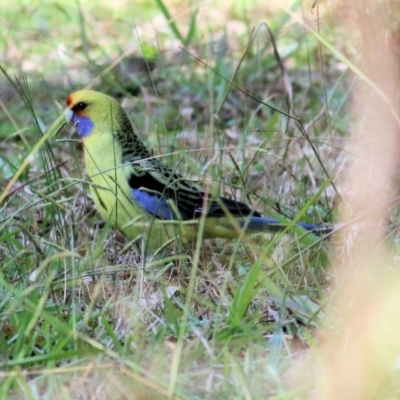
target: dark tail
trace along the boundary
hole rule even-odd
[[[285,229],[288,225],[287,223],[283,223],[273,218],[252,217],[247,219],[242,222],[242,226],[249,232],[269,232],[274,233],[279,232]],[[322,236],[326,235],[332,232],[333,226],[329,224],[313,224],[301,222],[297,222],[296,225],[305,229],[317,235]]]

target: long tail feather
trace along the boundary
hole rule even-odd
[[[272,218],[252,217],[247,219],[242,222],[242,226],[249,232],[268,232],[275,233],[283,230],[289,225]],[[296,225],[316,234],[322,236],[330,233],[333,229],[332,225],[328,224],[314,224],[301,222],[297,222]]]

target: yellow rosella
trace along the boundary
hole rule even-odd
[[[262,218],[258,212],[250,209],[248,205],[232,199],[212,196],[201,187],[186,179],[161,163],[158,159],[153,157],[135,133],[128,117],[117,101],[106,95],[92,90],[82,90],[69,95],[66,101],[67,108],[65,113],[67,121],[75,127],[83,141],[87,173],[91,181],[90,188],[96,206],[103,217],[130,239],[142,238],[150,253],[180,238],[184,242],[194,241],[198,235],[201,217],[206,216],[205,222],[200,233],[204,239],[220,237],[229,239],[238,237],[243,229],[247,232],[274,232],[282,230],[287,226],[272,218]],[[327,233],[330,229],[325,225],[298,223],[301,227],[319,234]]]

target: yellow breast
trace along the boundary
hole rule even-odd
[[[145,245],[145,249],[151,254],[179,235],[179,223],[157,220],[149,214],[141,207],[133,201],[131,189],[128,182],[128,175],[132,167],[122,165],[122,152],[118,143],[114,140],[112,135],[107,135],[100,141],[92,135],[82,139],[85,151],[85,162],[88,176],[91,182],[90,187],[91,193],[96,206],[104,219],[108,221],[130,239],[136,239]]]

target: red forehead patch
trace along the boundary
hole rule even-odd
[[[72,95],[69,95],[66,100],[66,105],[68,106],[72,103],[72,99],[73,101]]]

